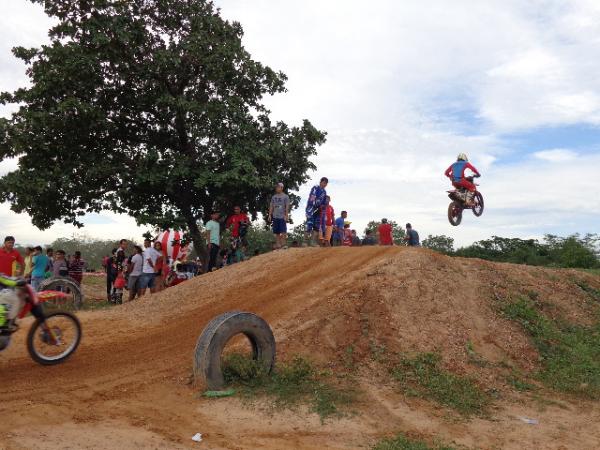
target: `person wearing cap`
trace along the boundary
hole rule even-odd
[[[327,194],[325,189],[328,184],[328,177],[322,177],[319,184],[314,186],[313,187],[310,192],[305,212],[307,220],[306,221],[306,229],[307,239],[312,244],[316,238],[318,240],[319,224],[319,214],[321,205],[325,204]]]
[[[352,237],[353,239],[352,231],[349,226],[353,223],[349,221],[345,221],[344,225],[343,234],[343,238],[342,245],[345,246],[352,246]]]
[[[7,236],[4,241],[4,246],[0,250],[0,273],[9,276],[21,276],[24,266],[24,259],[18,251],[14,249],[15,239],[13,236]]]
[[[209,255],[209,261],[207,271],[210,272],[217,267],[217,260],[220,249],[220,225],[219,220],[220,216],[220,212],[214,210],[211,214],[211,220],[208,221],[205,226],[206,229],[205,234]]]
[[[284,193],[284,183],[278,183],[275,188],[275,193],[271,198],[269,210],[268,221],[272,223],[272,231],[276,238],[275,249],[280,249],[286,245],[287,235],[287,222],[289,221],[290,203],[290,199],[288,195]]]
[[[406,225],[406,236],[404,239],[408,246],[413,246],[417,247],[420,246],[420,241],[418,232],[412,228],[412,224],[408,223]]]
[[[394,245],[392,233],[392,226],[388,222],[387,218],[382,218],[380,226],[379,224],[378,229],[379,245],[386,246],[390,246]]]

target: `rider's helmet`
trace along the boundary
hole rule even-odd
[[[457,160],[459,161],[463,160],[461,161],[468,161],[468,158],[466,154],[465,153],[461,153],[457,156]]]

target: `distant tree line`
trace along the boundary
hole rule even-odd
[[[477,241],[471,245],[454,250],[454,240],[450,237],[443,235],[430,235],[422,242],[423,246],[449,255],[474,258],[479,258],[492,261],[541,266],[572,268],[600,268],[600,235],[589,233],[583,236],[576,234],[564,237],[548,234],[541,240],[535,239],[503,238],[505,237],[494,236],[489,239]]]

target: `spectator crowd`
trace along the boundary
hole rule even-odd
[[[135,245],[129,246],[129,241],[123,238],[110,254],[105,256],[102,263],[106,276],[106,291],[108,300],[115,303],[122,303],[124,290],[128,291],[127,299],[131,301],[149,292],[154,293],[202,273],[204,266],[199,259],[188,261],[186,253],[174,260],[170,259],[161,241],[145,238],[143,246]],[[332,201],[326,190],[330,181],[324,176],[318,185],[312,187],[306,204],[306,245],[327,247],[338,246],[395,246],[393,225],[384,217],[375,229],[367,229],[362,240],[351,226],[347,210],[342,210],[337,218]],[[0,273],[11,276],[22,276],[38,291],[44,279],[69,277],[80,285],[87,265],[79,250],[68,256],[64,250],[44,249],[40,246],[26,247],[23,256],[15,247],[15,237],[7,236],[0,251]],[[206,268],[208,272],[245,260],[248,247],[247,235],[251,222],[249,217],[240,206],[235,206],[230,216],[223,216],[219,210],[212,211],[204,227],[204,235],[207,245],[207,261]],[[267,218],[274,236],[272,250],[287,248],[291,205],[290,198],[285,192],[284,183],[277,183],[270,201]],[[418,232],[407,222],[405,235],[402,239],[407,246],[420,246]],[[230,233],[229,242],[224,245],[224,230]],[[299,242],[295,239],[290,246],[299,247]]]
[[[22,276],[30,283],[35,290],[39,290],[42,283],[45,279],[55,277],[70,277],[79,285],[82,280],[83,274],[86,269],[86,262],[82,259],[81,252],[77,251],[72,255],[66,255],[65,251],[60,249],[55,251],[51,248],[44,249],[40,246],[30,247],[26,247],[24,251],[24,257],[15,247],[15,238],[12,236],[6,236],[2,248],[0,248],[0,273],[9,276]]]

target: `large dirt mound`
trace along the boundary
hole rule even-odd
[[[424,249],[376,248],[295,249],[276,252],[195,279],[151,297],[108,310],[81,312],[85,338],[77,354],[63,366],[48,368],[36,366],[26,355],[23,330],[9,349],[0,355],[0,448],[175,448],[204,445],[208,448],[363,448],[373,444],[379,437],[402,431],[480,448],[599,448],[598,405],[553,397],[552,401],[533,401],[531,396],[511,391],[497,366],[515,367],[527,373],[538,369],[540,355],[519,326],[499,314],[498,304],[516,296],[534,293],[551,307],[547,311],[573,323],[587,324],[591,309],[588,295],[576,283],[600,288],[599,278],[579,271],[555,270],[446,257]],[[278,345],[278,359],[286,359],[295,354],[303,354],[335,371],[347,366],[348,348],[352,348],[351,362],[357,366],[360,399],[356,407],[358,414],[322,425],[314,414],[285,412],[274,416],[242,405],[236,398],[211,401],[197,398],[197,390],[189,383],[194,345],[204,325],[216,315],[229,310],[244,310],[257,313],[271,323]],[[490,417],[458,421],[434,404],[401,396],[388,376],[371,361],[374,344],[392,354],[438,351],[445,367],[454,373],[475,376],[481,385],[501,394]],[[208,444],[194,444],[189,438],[197,432],[205,433]],[[537,417],[540,425],[526,425],[518,417]],[[490,364],[472,364],[473,351]]]

